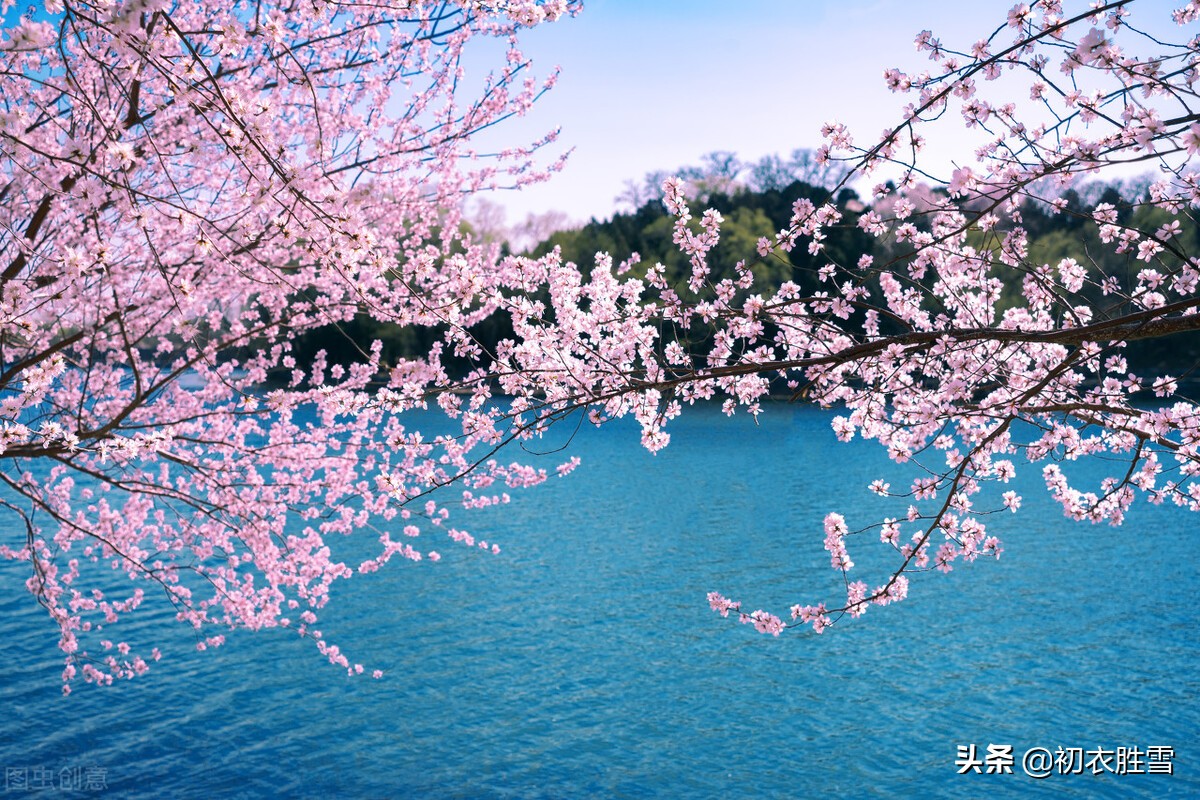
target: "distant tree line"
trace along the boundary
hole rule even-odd
[[[859,216],[875,208],[886,217],[894,201],[889,193],[868,207],[852,189],[836,187],[843,172],[813,163],[809,151],[796,151],[788,161],[772,155],[754,164],[741,163],[729,152],[706,154],[702,166],[679,169],[696,199],[695,214],[710,207],[724,216],[720,243],[709,255],[712,284],[736,276],[735,265],[745,259],[755,276],[755,286],[740,294],[759,293],[791,280],[807,294],[831,288],[820,279],[820,268],[831,263],[853,265],[866,253],[891,270],[903,270],[906,246],[869,236],[858,227]],[[1100,243],[1100,227],[1093,217],[1097,205],[1112,205],[1119,224],[1150,232],[1167,223],[1170,215],[1146,202],[1147,181],[1136,179],[1115,184],[1087,184],[1041,200],[1027,200],[1021,210],[1031,262],[1055,268],[1063,259],[1073,259],[1092,272],[1125,276],[1131,286],[1145,265],[1134,249],[1120,256]],[[538,258],[558,247],[563,260],[578,264],[587,274],[598,251],[611,254],[617,262],[637,252],[642,258],[630,271],[640,278],[654,264],[663,264],[668,282],[683,287],[692,272],[687,258],[672,241],[673,221],[653,187],[665,174],[651,173],[640,183],[629,182],[621,200],[637,206],[632,210],[553,233],[522,254]],[[374,320],[365,313],[351,321],[306,332],[296,341],[296,357],[304,361],[324,349],[331,364],[360,361],[375,339],[382,341],[385,364],[428,352],[443,332],[428,328],[405,328]],[[842,223],[831,230],[816,256],[803,245],[793,248],[785,257],[758,258],[757,241],[789,226],[794,204],[803,198],[818,206],[833,201],[843,213]],[[1184,335],[1131,342],[1124,351],[1131,370],[1172,374],[1183,386],[1195,385],[1194,366],[1200,362],[1200,335]],[[487,353],[493,352],[497,342],[512,336],[511,326],[501,314],[472,327],[472,334]],[[1013,305],[1021,298],[1021,273],[1005,269],[1003,297]],[[975,234],[978,249],[999,249],[1004,233],[1002,228]],[[908,194],[930,204],[946,196],[945,188],[924,186]],[[1084,290],[1094,308],[1106,307],[1104,287],[1093,283]],[[1190,223],[1181,235],[1188,249],[1200,249],[1200,228]],[[690,353],[704,353],[704,342],[679,340]],[[468,370],[468,362],[446,357],[450,369]],[[922,282],[932,283],[936,276],[926,276]],[[912,219],[921,228],[919,212]]]

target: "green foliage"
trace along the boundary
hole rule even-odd
[[[873,239],[856,228],[857,214],[847,212],[844,224],[831,231],[825,243],[825,254],[814,256],[800,245],[784,258],[776,256],[760,259],[755,251],[758,239],[788,227],[796,200],[804,198],[819,206],[832,198],[828,190],[795,180],[788,187],[758,192],[743,190],[730,194],[714,193],[692,210],[697,218],[701,210],[712,207],[724,216],[720,242],[709,255],[710,283],[735,277],[735,265],[744,258],[759,281],[759,290],[790,280],[805,288],[817,287],[816,271],[831,260],[853,264],[861,254],[872,251]],[[557,233],[531,250],[529,255],[539,257],[559,246],[564,260],[574,262],[586,271],[596,252],[608,252],[618,261],[637,251],[643,260],[633,273],[640,276],[650,264],[663,263],[669,284],[682,287],[691,275],[691,265],[672,240],[674,220],[660,203],[652,200],[631,213],[618,214],[606,221],[592,221],[580,229]],[[838,197],[842,206],[857,198],[850,192]]]
[[[857,196],[845,189],[836,199],[845,216],[841,224],[829,230],[823,250],[814,257],[802,241],[789,253],[758,257],[756,241],[788,227],[796,200],[804,198],[819,206],[831,200],[828,189],[795,180],[783,188],[709,193],[704,202],[693,204],[694,226],[702,210],[712,207],[724,216],[720,243],[709,253],[710,285],[736,276],[736,264],[744,259],[756,278],[754,292],[763,292],[790,280],[807,292],[830,288],[817,280],[817,271],[827,263],[854,265],[862,254],[874,254],[880,264],[896,256],[894,249],[857,229]],[[1054,271],[1061,260],[1072,258],[1088,269],[1089,281],[1079,297],[1101,313],[1120,310],[1099,286],[1103,277],[1115,278],[1123,288],[1134,286],[1138,272],[1149,266],[1131,251],[1118,255],[1112,243],[1103,243],[1092,213],[1097,203],[1109,203],[1117,209],[1117,223],[1150,235],[1164,224],[1179,218],[1183,229],[1174,244],[1187,254],[1200,250],[1200,228],[1186,215],[1174,216],[1145,202],[1123,197],[1116,186],[1084,188],[1090,203],[1072,189],[1063,194],[1061,209],[1030,201],[1021,210],[1022,224],[1028,234],[1029,264],[1048,265]],[[525,253],[537,258],[559,247],[563,260],[576,263],[587,274],[598,251],[610,254],[616,263],[637,252],[642,262],[632,267],[632,276],[643,277],[650,266],[662,263],[668,283],[682,290],[691,276],[692,266],[673,241],[674,220],[659,200],[650,200],[633,211],[553,234]],[[375,338],[383,342],[384,364],[427,353],[443,332],[432,329],[407,329],[371,320],[365,313],[352,320],[306,333],[296,341],[296,356],[302,363],[324,349],[331,363],[359,362]],[[1132,370],[1187,377],[1200,359],[1200,335],[1184,335],[1129,344],[1125,352]],[[511,325],[500,315],[478,325],[472,332],[486,353],[493,352],[497,342],[512,335]],[[1022,284],[1028,273],[1006,267],[995,272],[1004,281],[1000,310],[1023,303]],[[1006,230],[971,231],[968,242],[981,251],[998,252]],[[455,358],[447,356],[448,366],[454,371]]]

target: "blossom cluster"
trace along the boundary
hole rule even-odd
[[[541,424],[583,407],[595,424],[632,415],[651,452],[669,444],[669,422],[696,402],[718,400],[727,413],[760,414],[766,396],[783,390],[841,411],[832,422],[837,439],[873,439],[895,460],[919,472],[906,490],[875,482],[871,491],[907,504],[905,515],[855,528],[836,510],[824,517],[825,549],[845,588],[844,599],[793,608],[792,622],[823,630],[839,618],[906,598],[911,572],[942,571],[1004,552],[989,515],[1021,510],[1022,497],[1007,485],[1022,462],[1044,462],[1048,492],[1073,519],[1120,524],[1137,496],[1200,511],[1200,417],[1173,375],[1134,375],[1122,353],[1127,341],[1200,330],[1200,257],[1192,251],[1200,177],[1190,160],[1200,148],[1196,84],[1200,74],[1200,37],[1183,29],[1197,18],[1193,3],[1160,20],[1132,2],[1098,2],[1072,12],[1053,0],[1017,5],[990,37],[956,51],[925,30],[915,40],[934,66],[922,72],[886,71],[887,85],[914,98],[901,122],[864,147],[843,123],[827,122],[819,158],[849,164],[847,181],[876,179],[870,208],[838,202],[836,189],[825,202],[798,199],[787,227],[762,236],[729,277],[715,278],[709,262],[724,222],[714,210],[694,217],[681,180],[662,185],[675,243],[692,267],[686,282],[669,282],[664,267],[598,255],[591,265],[566,264],[557,250],[540,259],[513,259],[518,272],[504,288],[502,307],[513,318],[515,337],[500,348],[489,374]],[[1124,210],[1100,203],[1087,223],[1126,269],[1071,256],[1042,264],[1031,251],[1022,211],[1030,202],[1057,214],[1072,214],[1062,193],[1076,182],[1132,162],[1153,162],[1159,173],[1143,197],[1127,197]],[[985,136],[976,159],[935,180],[922,155],[929,130],[938,125],[963,127]],[[872,528],[895,554],[895,567],[872,587],[856,575],[850,544],[856,535]],[[1113,457],[1121,467],[1094,489],[1075,487],[1058,463],[1090,455]],[[878,242],[873,252],[846,262],[826,248],[827,235],[839,226],[857,228]],[[708,601],[723,617],[732,609],[762,632],[779,633],[773,614],[740,612],[740,604],[713,593]],[[755,281],[754,267],[765,261],[791,265],[795,279],[768,286]],[[819,260],[808,273],[789,257],[798,247]],[[1010,100],[1023,80],[1035,104]],[[1149,391],[1161,402],[1152,408],[1140,401]]]
[[[433,531],[477,552],[501,547],[451,521],[451,507],[484,511],[579,464],[573,457],[549,469],[498,455],[505,444],[532,440],[560,421],[634,419],[650,452],[669,446],[671,421],[701,401],[756,418],[773,392],[838,408],[832,435],[873,441],[916,476],[894,488],[880,477],[869,490],[896,503],[895,515],[866,524],[830,509],[822,533],[840,596],[777,615],[710,592],[710,607],[771,636],[801,624],[817,630],[906,598],[916,572],[944,571],[1003,552],[992,513],[1021,511],[1022,497],[1007,486],[1025,462],[1039,463],[1048,492],[1072,519],[1120,524],[1138,497],[1200,511],[1200,412],[1179,393],[1179,375],[1137,374],[1123,354],[1126,341],[1200,330],[1200,258],[1193,252],[1200,185],[1199,37],[1186,30],[1200,15],[1194,0],[1160,21],[1172,29],[1145,35],[1134,1],[1097,2],[1071,13],[1055,0],[1016,4],[990,37],[955,51],[926,30],[915,41],[932,65],[922,72],[887,70],[887,86],[912,98],[900,123],[867,140],[831,120],[817,159],[848,164],[845,180],[823,199],[797,199],[782,230],[766,231],[726,276],[711,268],[725,220],[713,209],[694,214],[683,181],[664,182],[672,239],[690,270],[681,282],[634,254],[599,254],[582,266],[553,251],[542,257],[508,256],[461,225],[460,199],[480,191],[544,180],[562,161],[542,162],[557,134],[486,157],[472,147],[472,136],[530,108],[555,78],[533,79],[518,34],[576,11],[575,2],[188,3],[63,3],[46,4],[56,24],[22,17],[0,41],[0,343],[0,428],[6,508],[22,519],[0,543],[0,557],[26,566],[27,586],[59,628],[66,688],[77,676],[97,684],[141,674],[161,656],[112,633],[123,617],[164,599],[203,650],[222,644],[229,629],[291,629],[352,675],[367,672],[317,626],[334,582],[381,569],[394,557],[428,564],[444,556],[424,543]],[[1027,202],[1070,215],[1062,192],[1075,181],[1133,161],[1159,169],[1145,196],[1097,207],[1085,220],[1122,268],[1097,259],[1036,257],[1022,214]],[[378,341],[348,364],[298,356],[297,335],[348,324],[359,316],[432,333],[435,344],[417,358],[386,357]],[[983,137],[976,160],[935,176],[922,157],[930,125],[959,126]],[[476,39],[501,43],[502,61],[469,92],[464,54]],[[1069,462],[1097,454],[1120,465],[1095,487],[1074,485]],[[871,580],[853,556],[869,530],[893,566]],[[833,254],[828,234],[842,227],[872,238],[872,253]],[[511,325],[512,335],[489,350],[471,332],[491,317]],[[370,530],[371,556],[347,558],[344,538]],[[843,199],[849,181],[875,182],[868,206]],[[791,277],[768,285],[755,275],[760,265],[782,265]],[[113,571],[133,588],[113,592]]]
[[[471,138],[509,116],[525,114],[557,76],[535,77],[517,38],[522,29],[578,11],[578,2],[447,3],[422,1],[278,3],[74,2],[59,0],[34,17],[6,12],[0,55],[0,422],[5,510],[21,518],[0,541],[0,557],[24,565],[28,588],[59,628],[66,690],[75,678],[101,684],[143,673],[161,654],[116,637],[122,618],[164,601],[204,650],[222,644],[229,629],[286,628],[310,639],[327,659],[355,674],[365,671],[316,626],[333,582],[381,568],[390,558],[435,562],[429,532],[494,553],[500,549],[449,524],[454,498],[436,490],[459,481],[467,509],[505,503],[508,490],[545,481],[546,471],[489,457],[515,429],[477,397],[450,394],[440,348],[412,360],[386,359],[377,345],[352,365],[297,358],[295,338],[311,329],[343,325],[362,313],[399,327],[469,326],[495,312],[494,294],[505,272],[497,246],[477,240],[461,225],[461,197],[477,191],[544,180],[562,164],[547,153],[557,134],[486,157],[473,150]],[[338,541],[363,528],[382,531],[372,557],[348,559]],[[498,64],[466,81],[468,51],[489,41],[501,44]],[[445,413],[439,430],[413,430],[410,412],[430,407]],[[128,591],[113,588],[112,573],[128,578]]]

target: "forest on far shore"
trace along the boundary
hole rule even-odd
[[[877,239],[857,228],[858,217],[873,207],[885,216],[895,199],[889,194],[869,202],[847,187],[834,192],[845,173],[836,166],[815,164],[810,151],[797,150],[788,161],[772,155],[754,164],[742,164],[731,153],[708,153],[702,165],[674,171],[687,183],[694,218],[707,208],[715,209],[724,217],[719,244],[710,252],[711,284],[733,276],[736,263],[746,258],[757,281],[749,293],[764,293],[788,280],[811,292],[822,290],[817,271],[827,263],[853,265],[864,253],[902,273],[907,249],[890,238]],[[1032,263],[1054,265],[1068,257],[1086,267],[1090,277],[1113,276],[1126,288],[1135,285],[1138,272],[1148,266],[1134,251],[1116,255],[1111,244],[1102,244],[1092,211],[1105,202],[1116,208],[1118,223],[1149,235],[1176,218],[1183,229],[1174,242],[1184,253],[1200,252],[1200,228],[1187,213],[1172,215],[1148,202],[1148,177],[1109,184],[1089,183],[1036,200],[1028,199],[1020,210]],[[674,220],[661,201],[661,182],[668,173],[649,173],[640,183],[629,181],[620,199],[633,210],[541,235],[519,253],[537,258],[559,247],[563,258],[588,272],[598,252],[609,253],[616,263],[637,252],[642,259],[629,273],[641,278],[648,267],[661,262],[671,285],[685,286],[692,270],[687,258],[672,241]],[[347,364],[362,360],[372,341],[381,339],[385,364],[425,354],[444,332],[431,328],[405,328],[372,320],[365,312],[352,321],[308,331],[295,340],[296,355],[302,363],[324,349],[330,362]],[[1193,395],[1200,386],[1200,334],[1192,333],[1132,342],[1124,350],[1131,371],[1146,378],[1166,374],[1178,378],[1182,393]],[[804,198],[819,206],[833,200],[845,216],[839,225],[829,230],[822,251],[815,256],[801,246],[784,255],[756,256],[757,239],[788,227],[795,201]],[[500,314],[472,328],[475,338],[490,354],[498,341],[512,337],[512,328]],[[913,221],[921,228],[921,208],[945,196],[946,187],[917,185],[906,194],[919,211]],[[1023,273],[1004,267],[995,272],[1005,283],[1001,308],[1019,303]],[[1082,295],[1097,311],[1119,311],[1096,279],[1085,285]],[[972,243],[979,250],[1000,248],[1004,227],[988,232],[972,231]],[[704,355],[705,341],[681,341],[693,354]],[[468,367],[448,355],[444,360],[451,371]],[[532,219],[526,223],[524,234],[539,229]],[[560,214],[546,217],[565,224]]]

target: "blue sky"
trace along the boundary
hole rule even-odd
[[[527,141],[560,124],[563,144],[577,148],[567,168],[547,184],[498,195],[512,224],[531,212],[562,210],[575,220],[607,216],[619,209],[614,200],[627,179],[640,179],[646,172],[697,163],[702,153],[730,149],[746,160],[820,144],[820,124],[835,118],[848,124],[861,144],[898,122],[905,97],[888,92],[881,79],[884,68],[925,69],[929,62],[913,48],[914,35],[929,28],[947,45],[965,49],[1003,24],[1014,0],[739,0],[586,0],[581,16],[546,25],[526,35],[525,49],[541,72],[558,63],[563,69],[559,84],[525,119],[498,131],[508,143]],[[961,135],[931,140],[931,158],[946,166],[970,160],[972,147]],[[1183,1],[1149,0],[1133,8],[1139,19],[1181,5]],[[1087,3],[1067,0],[1067,11],[1086,9]]]
[[[734,151],[746,162],[820,144],[820,124],[834,118],[849,125],[859,144],[867,144],[899,121],[906,98],[886,91],[881,75],[886,67],[918,72],[931,64],[913,48],[914,35],[930,28],[945,44],[963,50],[1003,25],[1014,0],[623,0],[584,0],[584,13],[527,31],[522,43],[540,76],[557,64],[563,69],[558,86],[539,101],[527,118],[509,121],[476,142],[479,150],[528,144],[556,126],[563,127],[558,150],[576,148],[566,168],[549,183],[489,197],[505,207],[510,225],[530,214],[558,210],[577,222],[613,214],[626,180],[639,180],[648,172],[698,163],[702,154],[716,150]],[[974,143],[961,127],[946,125],[944,135],[931,135],[925,162],[948,178],[952,164],[970,161]],[[1132,18],[1164,31],[1166,14],[1185,0],[1137,0]],[[482,55],[467,62],[468,70],[495,65]],[[1088,0],[1066,0],[1068,13],[1086,9]],[[28,6],[19,2],[5,17],[7,21]]]

